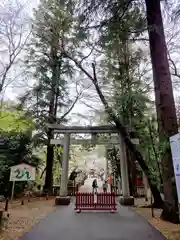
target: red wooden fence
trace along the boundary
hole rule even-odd
[[[114,192],[110,193],[97,193],[96,197],[93,193],[83,193],[77,192],[76,195],[75,210],[81,211],[82,210],[110,210],[115,211],[116,209],[116,199],[115,194]],[[96,202],[95,200],[96,198]]]

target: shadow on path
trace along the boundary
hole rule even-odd
[[[119,206],[117,213],[103,212],[87,212],[83,211],[79,214],[74,211],[74,204],[72,203],[68,206],[63,206],[59,207],[53,212],[48,215],[45,219],[41,220],[39,224],[35,225],[30,232],[25,234],[21,239],[22,240],[77,240],[150,240],[165,240],[165,238],[155,229],[152,226],[136,213],[126,207]]]

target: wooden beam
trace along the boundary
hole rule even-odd
[[[70,138],[70,144],[75,145],[89,144],[96,145],[106,145],[110,144],[114,145],[118,145],[120,144],[120,140],[119,138],[115,138],[104,140],[106,139],[102,140],[98,140],[98,138],[95,142],[93,141],[91,140],[93,139],[76,139],[72,138],[71,140]],[[62,138],[58,139],[51,139],[51,142],[49,142],[53,145],[63,145],[64,141],[64,139]],[[131,139],[131,140],[134,144],[138,144],[138,139]]]
[[[73,133],[71,134],[78,133],[119,133],[119,131],[116,127],[111,125],[97,126],[66,126],[58,124],[47,124],[47,127],[54,130],[55,133]]]
[[[120,141],[119,140],[115,141],[114,139],[114,141],[110,140],[101,140],[101,141],[99,140],[93,141],[90,139],[71,139],[70,142],[70,144],[75,145],[89,144],[94,145],[100,145],[115,144],[120,144]],[[63,145],[64,140],[62,139],[51,139],[51,142],[49,142],[53,145]]]

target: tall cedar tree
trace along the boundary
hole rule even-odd
[[[175,223],[179,222],[177,193],[174,179],[174,175],[171,152],[169,142],[169,137],[178,132],[178,128],[176,114],[173,92],[168,60],[167,55],[167,47],[165,39],[163,21],[162,22],[161,4],[161,0],[145,0],[146,10],[146,14],[149,37],[149,42],[151,57],[153,73],[156,108],[159,132],[159,138],[164,148],[163,153],[161,157],[162,161],[163,177],[164,200],[163,211],[161,217],[165,220]],[[98,10],[104,11],[103,18],[99,25],[100,27],[104,27],[107,23],[112,21],[117,18],[123,19],[125,12],[130,10],[133,6],[138,6],[139,2],[132,0],[111,1],[109,0],[102,1],[97,2],[85,0],[85,6],[87,10],[91,9],[91,15]],[[142,161],[142,157],[127,139],[127,135],[125,134],[123,126],[121,126],[121,132],[127,145],[135,155],[140,164],[144,166],[144,172],[148,175],[147,169]],[[109,11],[114,8],[114,14],[109,17]]]
[[[162,174],[163,178],[164,198],[164,204],[163,211],[161,216],[164,220],[168,220],[174,223],[179,222],[178,205],[176,186],[174,179],[174,173],[172,161],[172,157],[170,148],[169,143],[169,137],[177,133],[178,131],[176,112],[173,93],[171,77],[169,68],[169,64],[167,54],[167,47],[165,39],[164,30],[161,11],[160,0],[145,0],[147,12],[148,33],[149,33],[150,50],[152,63],[155,94],[156,109],[158,121],[159,133],[159,137],[164,146],[164,150],[162,156],[162,167],[163,169]]]
[[[72,15],[73,2],[69,1],[45,0],[41,0],[38,9],[34,11],[34,16],[32,32],[33,37],[32,38],[29,47],[29,51],[27,63],[28,68],[31,68],[30,72],[34,74],[35,84],[31,97],[34,97],[33,110],[37,128],[37,136],[47,143],[46,174],[44,189],[50,193],[52,192],[53,176],[53,170],[54,148],[50,143],[50,140],[54,138],[54,131],[46,128],[46,123],[59,123],[65,121],[66,111],[72,101],[69,99],[68,84],[72,78],[73,72],[73,68],[69,63],[68,59],[64,57],[63,52],[64,46],[68,50],[72,45],[72,30],[75,22]]]
[[[132,30],[136,31],[138,27],[140,29],[145,28],[144,17],[140,15],[138,7],[128,12],[125,13],[123,19],[116,18],[107,24],[107,26],[101,33],[101,46],[105,51],[105,65],[107,69],[108,75],[107,73],[108,85],[110,80],[113,82],[111,84],[114,90],[114,94],[110,96],[110,100],[113,104],[116,114],[121,120],[124,125],[128,125],[129,128],[137,132],[137,125],[141,125],[142,126],[144,118],[145,113],[147,114],[148,109],[147,104],[151,102],[148,97],[149,88],[146,84],[145,79],[139,76],[142,75],[139,65],[144,61],[143,57],[143,53],[141,49],[137,49],[134,45],[132,39],[136,37],[132,32]],[[130,188],[131,195],[136,195],[136,172],[135,159],[133,155],[127,150],[129,172]],[[141,140],[141,136],[137,133],[137,137]],[[111,152],[115,152],[113,148]]]

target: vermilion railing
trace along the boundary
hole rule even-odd
[[[85,193],[77,192],[76,195],[75,210],[80,210],[78,211],[85,210],[110,210],[115,211],[116,209],[116,197],[114,192],[104,193],[96,193],[98,194],[90,193]]]

